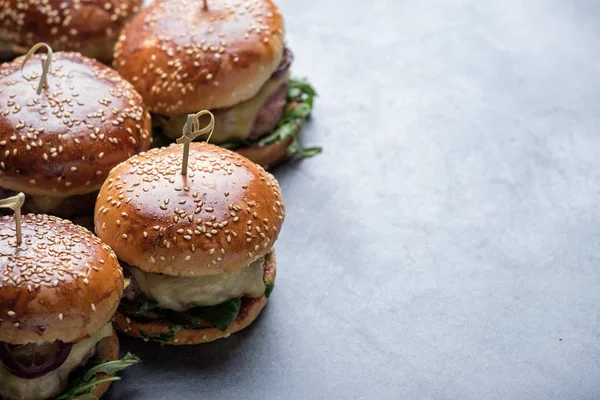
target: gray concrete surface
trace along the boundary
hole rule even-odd
[[[321,144],[326,150],[321,156],[276,169],[287,202],[288,216],[278,244],[278,280],[268,307],[252,329],[207,346],[170,348],[123,338],[123,347],[140,355],[146,364],[126,372],[107,397],[111,399],[600,399],[600,112],[600,6],[596,1],[442,0],[414,1],[278,0],[287,20],[289,44],[296,53],[295,74],[309,77],[320,93],[314,118],[303,137],[305,145]]]

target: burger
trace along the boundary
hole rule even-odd
[[[115,318],[115,328],[129,335],[168,344],[197,344],[225,337],[248,326],[261,312],[273,288],[276,272],[274,245],[286,214],[278,182],[261,167],[236,153],[204,142],[195,142],[190,145],[187,175],[182,175],[182,145],[173,145],[139,154],[114,168],[100,191],[95,211],[95,227],[97,235],[113,248],[125,270],[126,286],[121,304]]]
[[[62,217],[92,216],[97,192],[111,169],[134,154],[149,149],[151,142],[151,119],[141,97],[131,85],[110,68],[96,61],[73,52],[57,52],[52,55],[50,68],[40,94],[36,92],[42,72],[41,62],[46,60],[46,55],[34,55],[21,71],[22,57],[0,66],[0,197],[24,191],[28,198],[25,207],[27,212],[48,213]]]
[[[290,68],[293,58],[292,52],[285,45],[283,20],[278,8],[271,0],[247,0],[241,1],[213,0],[170,0],[155,2],[135,16],[122,32],[116,45],[113,65],[123,77],[131,82],[141,94],[152,113],[159,131],[171,139],[179,138],[188,113],[207,108],[215,115],[216,121],[212,143],[233,149],[264,166],[273,165],[295,154],[314,155],[319,149],[302,149],[298,137],[305,120],[311,113],[315,92],[306,81],[290,78]]]
[[[123,274],[115,255],[108,246],[84,228],[53,216],[28,214],[22,217],[22,242],[17,244],[15,218],[6,216],[0,218],[0,336],[0,398],[7,400],[34,400],[87,398],[91,395],[100,397],[117,377],[111,376],[118,371],[139,361],[135,356],[130,355],[119,361],[119,343],[110,321],[117,308],[123,289]]]
[[[0,11],[0,51],[5,53],[4,57],[26,53],[30,47],[39,42],[48,43],[54,50],[75,51],[109,64],[112,60],[114,44],[121,30],[125,24],[141,7],[143,0],[77,0],[73,1],[55,0],[2,0]]]

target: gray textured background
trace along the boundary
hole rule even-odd
[[[278,281],[269,305],[253,327],[226,340],[203,346],[171,348],[124,338],[121,345],[141,356],[146,364],[128,371],[110,392],[109,399],[372,399],[600,399],[600,180],[600,5],[597,1],[445,0],[416,1],[278,0],[287,19],[288,40],[296,55],[295,73],[309,77],[321,93],[313,121],[304,134],[304,143],[324,145],[324,155],[275,170],[283,188],[289,214],[278,244]]]

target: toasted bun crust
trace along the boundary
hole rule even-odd
[[[112,336],[106,338],[99,342],[97,351],[96,356],[103,360],[108,361],[114,361],[119,359],[119,351],[120,349],[118,337],[114,329]],[[90,393],[98,398],[100,398],[107,392],[111,385],[113,381],[108,381],[96,386],[92,392]],[[97,378],[100,379],[110,376],[105,374],[97,374]]]
[[[188,172],[186,176],[181,174],[183,145],[174,145],[164,148],[151,150],[133,157],[114,168],[99,193],[95,211],[95,232],[111,246],[120,259],[131,265],[147,272],[189,277],[224,273],[244,268],[251,262],[265,255],[272,247],[278,236],[286,212],[279,185],[275,178],[261,167],[235,153],[204,142],[190,144]]]
[[[173,340],[165,343],[171,345],[190,345],[210,342],[222,338],[226,338],[231,334],[239,331],[250,325],[258,316],[267,302],[267,297],[264,295],[258,298],[243,298],[239,314],[225,332],[213,327],[196,329],[183,329],[176,333]],[[117,312],[113,322],[116,329],[130,336],[141,338],[151,338],[161,334],[171,334],[171,328],[176,324],[166,320],[152,322],[140,322],[127,317],[119,312]],[[276,275],[276,263],[275,252],[271,251],[267,256],[265,267],[265,283],[270,284],[274,283]]]
[[[279,65],[283,56],[284,44],[284,29],[282,16],[272,0],[209,0],[208,10],[203,10],[203,1],[191,0],[157,1],[140,12],[124,29],[115,47],[114,67],[137,88],[152,112],[167,116],[232,106],[255,96]]]
[[[151,120],[139,94],[113,70],[96,61],[74,53],[59,53],[54,54],[46,87],[38,97],[36,93],[38,79],[26,80],[21,73],[22,57],[0,66],[0,160],[0,187],[35,195],[64,196],[89,193],[98,190],[112,168],[132,155],[149,148],[151,140]],[[29,77],[41,75],[41,55],[34,55],[24,68],[24,76]]]
[[[69,221],[46,215],[23,215],[22,228],[23,241],[19,247],[16,243],[15,222],[12,216],[0,217],[0,340],[13,344],[23,344],[33,342],[52,342],[57,340],[72,343],[88,337],[108,323],[116,310],[123,290],[123,274],[115,255],[108,246],[86,229],[73,224]]]
[[[27,48],[39,42],[46,42],[55,50],[66,50],[77,51],[87,56],[110,62],[112,55],[114,44],[121,30],[130,17],[139,11],[144,0],[97,0],[75,1],[53,0],[4,0],[0,12],[0,41]]]

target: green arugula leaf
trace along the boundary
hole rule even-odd
[[[225,331],[238,315],[241,307],[241,299],[237,298],[230,301],[209,307],[200,307],[189,310],[188,313],[193,316],[191,323],[191,328],[203,322],[208,322],[214,325],[221,331]]]
[[[107,377],[109,378],[98,379],[88,383],[83,383],[79,385],[60,396],[55,398],[55,400],[72,400],[82,398],[81,396],[86,396],[83,398],[94,399],[98,398],[90,393],[95,389],[95,387],[102,383],[120,380],[122,378],[116,377]]]
[[[258,146],[261,147],[274,142],[280,138],[280,134],[279,129],[276,129],[275,131],[259,140],[257,143]]]
[[[157,302],[152,300],[148,300],[141,305],[139,309],[140,312],[144,312],[151,311],[157,308],[158,307],[158,303]]]
[[[98,398],[91,394],[95,387],[105,382],[116,381],[122,379],[116,376],[111,376],[99,379],[96,375],[103,374],[113,375],[130,366],[142,362],[139,358],[129,353],[123,359],[104,362],[100,360],[96,360],[92,361],[85,366],[87,367],[91,364],[91,368],[85,369],[80,369],[71,375],[69,386],[66,392],[55,398],[55,400],[94,399]]]
[[[315,97],[318,95],[312,86],[306,79],[298,78],[290,78],[289,83],[289,88],[292,89],[298,89],[304,94]]]
[[[287,95],[289,99],[295,99],[302,96],[302,90],[296,87],[291,87],[288,89],[288,93]]]
[[[301,151],[300,155],[304,158],[311,157],[322,152],[322,147],[311,147],[307,148],[303,148]]]
[[[301,146],[297,138],[295,137],[294,137],[292,142],[288,147],[287,152],[289,156],[292,156],[296,154],[301,151]]]
[[[317,94],[308,81],[296,78],[291,78],[288,87],[288,102],[287,107],[274,132],[258,141],[257,145],[261,147],[279,140],[283,141],[291,136],[293,139],[288,148],[288,155],[292,156],[298,154],[303,158],[313,156],[321,152],[322,149],[316,147],[305,149],[301,146],[299,139],[300,130],[305,121],[309,117],[312,112],[315,98]]]
[[[296,106],[291,108],[285,114],[284,118],[296,119],[301,118],[305,118],[309,116],[312,111],[312,106],[311,108],[309,104],[303,103],[301,103]]]
[[[284,140],[288,138],[290,136],[295,137],[299,134],[299,129],[297,125],[295,124],[286,124],[277,129],[275,132],[280,140]]]
[[[274,283],[270,283],[272,284],[266,284],[265,287],[265,296],[268,298],[271,294],[274,288]]]
[[[312,112],[314,104],[314,99],[318,94],[307,80],[296,78],[290,78],[288,85],[287,100],[286,110],[280,119],[274,131],[270,134],[260,139],[255,143],[245,140],[232,140],[220,145],[229,149],[235,149],[239,147],[255,145],[262,147],[277,141],[283,141],[290,137],[294,138],[289,146],[287,151],[289,156],[298,155],[303,158],[310,157],[320,153],[323,149],[316,147],[305,149],[302,147],[298,138],[303,124],[310,116]]]
[[[184,329],[184,325],[176,325],[170,328],[171,333],[165,334],[159,334],[153,337],[151,337],[146,334],[142,331],[140,332],[143,338],[144,338],[150,341],[160,342],[162,346],[163,345],[174,340],[175,336],[180,330]]]
[[[83,379],[87,381],[91,380],[96,374],[103,373],[109,375],[113,375],[123,370],[132,365],[136,364],[141,363],[141,360],[136,356],[128,352],[122,359],[112,361],[104,362],[97,364],[91,368],[83,375]]]

